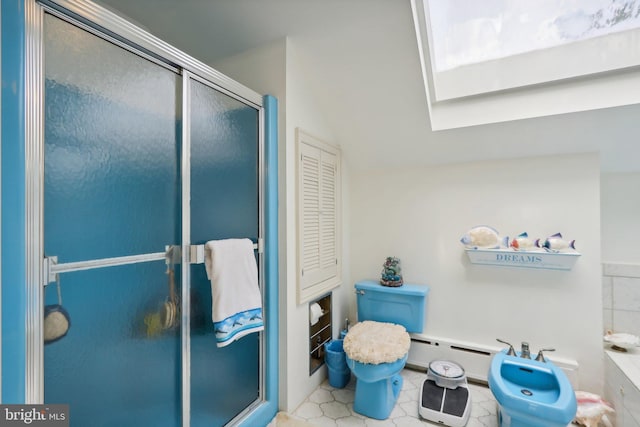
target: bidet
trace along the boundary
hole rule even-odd
[[[550,361],[540,361],[522,357],[522,351],[513,356],[507,354],[507,350],[503,350],[494,356],[491,363],[488,378],[489,387],[497,401],[499,406],[499,426],[504,427],[566,427],[572,420],[576,414],[577,404],[574,391],[568,379],[562,370]]]

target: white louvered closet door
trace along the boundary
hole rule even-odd
[[[337,242],[337,161],[336,155],[304,143],[300,143],[299,148],[300,152],[299,177],[299,204],[300,260],[299,264],[301,281],[300,287],[304,289],[325,281],[337,275],[338,267]]]

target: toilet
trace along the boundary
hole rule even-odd
[[[367,417],[382,420],[387,419],[394,407],[402,386],[402,378],[400,374],[406,363],[410,342],[409,332],[421,333],[423,330],[429,287],[424,285],[408,284],[397,287],[386,287],[374,281],[362,281],[355,284],[357,299],[357,309],[358,323],[352,326],[344,339],[344,346],[347,364],[356,379],[355,401],[353,407],[354,411]]]

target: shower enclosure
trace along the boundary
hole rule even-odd
[[[277,401],[277,241],[275,99],[260,96],[92,3],[75,1],[37,2],[25,0],[26,116],[25,120],[26,280],[24,403],[69,403],[71,426],[220,426],[230,424],[259,425],[276,413]],[[212,320],[211,287],[201,260],[202,246],[208,239],[251,238],[254,242],[266,331],[250,334],[224,348],[216,347]],[[60,325],[51,322],[46,313],[61,306],[70,323],[66,335],[48,340]]]

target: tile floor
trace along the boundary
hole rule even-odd
[[[343,389],[336,389],[330,386],[326,380],[293,412],[293,416],[306,420],[315,426],[367,426],[371,427],[386,426],[418,426],[427,427],[440,424],[430,423],[421,418],[418,413],[418,403],[420,389],[427,374],[406,368],[401,373],[403,377],[403,387],[396,405],[389,418],[383,421],[368,418],[354,412],[352,406],[354,398],[355,381],[353,375],[350,383]],[[467,427],[498,427],[496,402],[491,392],[487,387],[473,384],[469,384],[472,398],[472,410]]]

